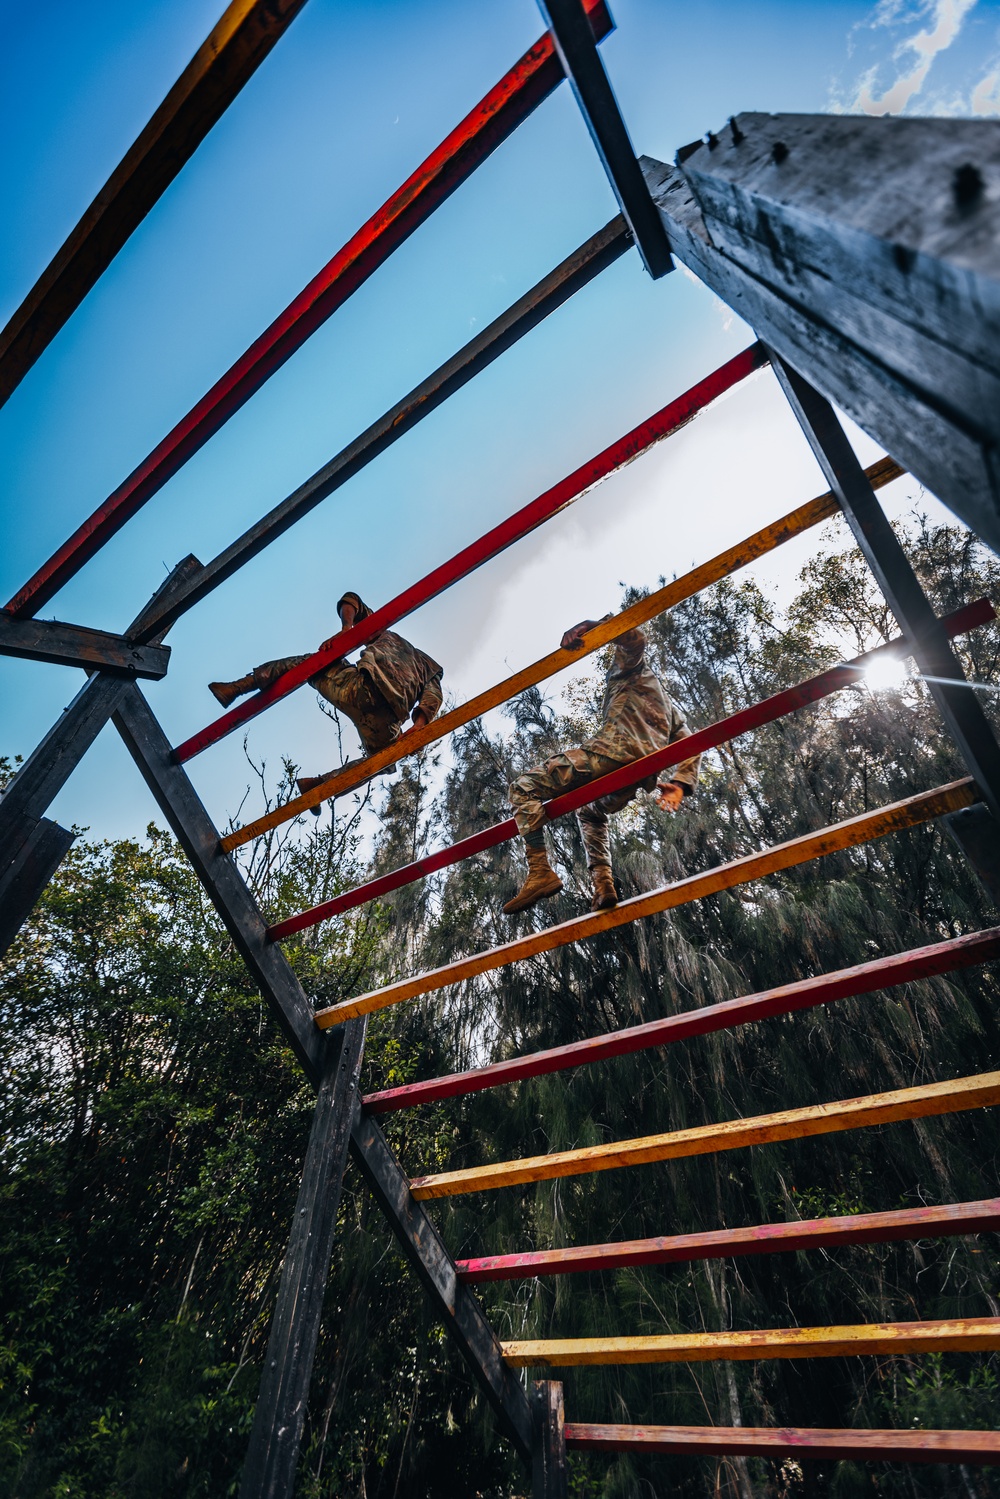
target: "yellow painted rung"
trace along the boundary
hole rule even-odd
[[[820,1135],[903,1120],[958,1112],[1000,1103],[1000,1070],[959,1079],[692,1128],[415,1178],[410,1184],[413,1197],[423,1200],[457,1195],[623,1167],[702,1155],[772,1142]]]
[[[967,1319],[835,1326],[622,1337],[516,1341],[502,1343],[503,1358],[513,1367],[568,1367],[591,1365],[811,1358],[867,1354],[906,1354],[940,1352],[967,1352],[1000,1349],[1000,1318]]]

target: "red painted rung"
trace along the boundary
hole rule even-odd
[[[860,1429],[708,1427],[613,1425],[566,1422],[564,1429],[566,1448],[575,1451],[627,1451],[670,1455],[792,1457],[806,1459],[879,1461],[1000,1465],[1000,1432],[939,1429]]]
[[[36,573],[5,607],[15,617],[29,617],[45,604],[151,498],[267,380],[475,170],[560,83],[564,74],[547,31],[334,257],[170,433]],[[583,0],[598,41],[613,28],[605,0]]]
[[[924,1208],[784,1222],[663,1237],[457,1260],[458,1279],[472,1283],[533,1278],[540,1276],[590,1272],[651,1265],[782,1252],[800,1252],[816,1248],[994,1232],[1000,1229],[1000,1197]]]
[[[549,801],[544,807],[548,820],[553,820],[601,797],[633,785],[679,761],[697,755],[814,702],[858,680],[858,673],[871,660],[906,647],[902,638],[775,695],[584,786]],[[287,919],[267,929],[271,940],[280,940],[396,889],[517,835],[514,819],[508,820]],[[991,603],[983,598],[940,620],[950,636],[960,634],[997,618]]]
[[[594,484],[627,463],[659,441],[677,431],[714,400],[768,362],[761,344],[754,344],[547,491],[348,630],[341,630],[327,645],[284,674],[277,682],[246,699],[175,748],[175,760],[185,762],[298,688],[325,665],[354,651],[554,516]]]
[[[401,1086],[366,1096],[363,1104],[374,1113],[385,1113],[464,1095],[621,1056],[787,1013],[974,966],[1000,957],[1000,930],[998,926],[757,993],[683,1012],[673,1016],[475,1069]]]

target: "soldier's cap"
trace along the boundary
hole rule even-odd
[[[342,616],[342,608],[345,603],[353,605],[356,612],[355,623],[358,623],[370,616],[374,612],[364,602],[356,592],[350,591],[344,594],[336,604],[338,616]]]

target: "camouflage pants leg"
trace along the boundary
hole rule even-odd
[[[544,801],[587,783],[618,768],[622,763],[585,745],[568,750],[531,769],[511,784],[509,795],[519,831],[528,846],[544,847]],[[627,792],[601,799],[597,805],[609,804],[604,812],[595,812],[593,807],[581,808],[577,815],[587,854],[588,864],[609,863],[607,828],[607,813],[624,805],[634,793]]]
[[[389,746],[399,735],[400,727],[390,706],[365,673],[346,661],[337,660],[309,679],[310,685],[324,698],[353,722],[358,730],[366,754]],[[308,658],[304,655],[277,659],[256,667],[253,674],[255,686],[261,688],[269,685],[285,672]]]

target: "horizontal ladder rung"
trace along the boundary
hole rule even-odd
[[[637,1052],[890,987],[954,971],[1000,957],[1000,926],[783,985],[769,990],[689,1010],[661,1019],[466,1071],[404,1085],[365,1096],[364,1107],[377,1114],[456,1097]]]
[[[769,1253],[801,1251],[869,1243],[994,1232],[1000,1230],[1000,1196],[989,1199],[921,1208],[764,1224],[681,1235],[460,1260],[455,1263],[459,1279],[472,1283],[529,1278],[544,1275],[575,1273]]]
[[[852,1355],[990,1351],[1000,1349],[1000,1318],[965,1319],[852,1325],[620,1337],[515,1341],[502,1343],[503,1356],[512,1367],[564,1367],[642,1363],[699,1362],[725,1360],[743,1361],[847,1356]]]
[[[676,1455],[788,1456],[809,1459],[986,1464],[1000,1464],[1000,1432],[995,1431],[722,1427],[613,1425],[566,1422],[564,1430],[568,1450],[632,1451]]]
[[[415,1198],[425,1199],[451,1196],[623,1167],[690,1157],[776,1141],[815,1136],[908,1119],[959,1112],[1000,1103],[1000,1070],[955,1080],[794,1109],[746,1119],[737,1119],[651,1136],[496,1163],[414,1179],[410,1187]]]

